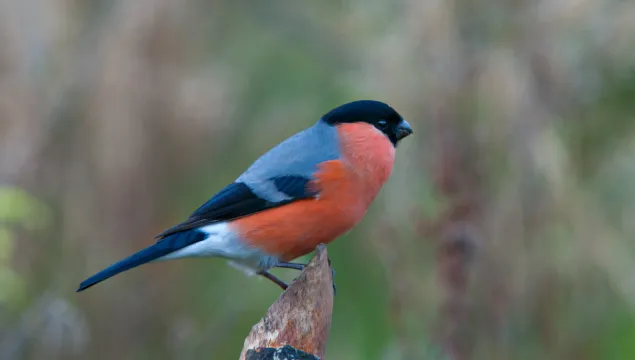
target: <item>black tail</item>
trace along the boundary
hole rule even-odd
[[[173,234],[142,250],[114,264],[83,281],[76,291],[80,292],[90,287],[122,272],[160,258],[182,248],[205,239],[207,234],[196,230],[187,231]]]

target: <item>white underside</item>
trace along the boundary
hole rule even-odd
[[[231,265],[243,271],[247,274],[252,274],[261,269],[265,269],[274,265],[277,261],[276,257],[269,256],[254,248],[247,245],[234,233],[226,222],[221,222],[199,228],[198,230],[207,234],[206,239],[175,251],[156,260],[159,261],[193,257],[222,257],[230,260]]]

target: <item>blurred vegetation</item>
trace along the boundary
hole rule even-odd
[[[284,138],[309,125],[330,108],[354,99],[373,98],[389,102],[412,123],[416,133],[400,146],[393,176],[361,225],[329,247],[338,286],[328,359],[635,359],[635,227],[631,221],[635,213],[635,2],[618,0],[462,1],[336,1],[302,2],[194,1],[144,0],[138,1],[0,0],[0,345],[0,359],[237,359],[245,337],[280,292],[268,282],[243,276],[220,260],[193,260],[145,266],[117,277],[83,294],[74,294],[75,286],[88,275],[150,243],[153,236],[176,222],[233,179],[259,155]],[[279,274],[289,280],[294,274],[280,270]]]

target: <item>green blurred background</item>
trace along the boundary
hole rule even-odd
[[[245,337],[281,291],[264,279],[246,277],[220,260],[190,260],[148,265],[116,277],[82,294],[73,293],[80,280],[152,242],[152,236],[179,221],[243,171],[255,158],[286,137],[314,123],[325,111],[350,100],[370,98],[391,103],[413,126],[416,132],[399,146],[394,174],[361,224],[329,247],[338,287],[327,357],[331,359],[635,359],[635,242],[635,2],[616,0],[454,0],[341,1],[1,0],[0,5],[0,359],[237,359]],[[294,272],[276,271],[289,281]]]

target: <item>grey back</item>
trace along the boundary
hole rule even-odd
[[[236,181],[244,183],[252,189],[259,196],[270,201],[280,201],[288,199],[288,195],[278,191],[271,179],[278,177],[291,175],[309,178],[316,170],[319,163],[330,160],[339,159],[340,151],[337,130],[334,126],[329,125],[321,120],[314,125],[288,138],[264,154],[251,165]]]

